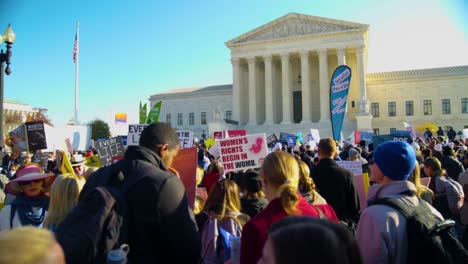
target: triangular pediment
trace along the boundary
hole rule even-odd
[[[286,15],[257,28],[246,33],[225,43],[229,47],[238,44],[242,44],[251,42],[266,41],[299,37],[313,35],[318,35],[322,34],[343,32],[359,30],[368,30],[369,25],[345,21],[293,13],[290,13]]]

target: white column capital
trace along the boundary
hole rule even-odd
[[[309,55],[309,50],[300,50],[299,53],[301,57],[305,57]]]
[[[322,57],[327,55],[328,52],[327,49],[318,49],[317,52],[320,58],[321,55]]]
[[[346,52],[346,47],[337,47],[336,49],[338,56],[344,56]]]
[[[256,62],[256,58],[254,57],[248,57],[246,58],[248,63],[248,64],[252,64]]]
[[[366,47],[364,46],[360,46],[356,47],[356,53],[357,55],[361,55],[364,54]]]
[[[289,52],[282,52],[281,54],[280,52],[280,56],[282,60],[286,60],[289,59]]]
[[[267,54],[262,56],[265,61],[268,60],[272,60],[273,56],[272,54]]]
[[[236,57],[232,57],[231,59],[231,63],[234,65],[239,63],[240,62],[240,58]]]

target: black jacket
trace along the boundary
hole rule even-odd
[[[128,224],[130,252],[128,257],[130,263],[163,263],[168,260],[172,263],[198,263],[201,247],[201,241],[198,233],[193,214],[189,209],[185,189],[181,181],[174,175],[169,173],[159,156],[149,149],[138,146],[129,146],[125,154],[125,160],[137,161],[129,167],[124,169],[126,179],[133,177],[143,177],[128,190],[126,197],[129,212],[127,216]],[[99,177],[100,170],[90,177]]]
[[[464,168],[460,161],[459,161],[453,156],[446,156],[442,158],[441,162],[442,168],[446,170],[448,176],[457,181],[460,174],[460,173],[464,172]]]
[[[317,189],[320,194],[334,209],[339,220],[346,221],[353,220],[355,223],[359,217],[360,205],[359,198],[353,178],[353,174],[349,171],[341,167],[332,159],[321,159],[318,165],[312,170],[311,175],[316,184]]]

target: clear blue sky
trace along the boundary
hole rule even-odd
[[[232,83],[232,73],[229,50],[223,43],[229,40],[288,13],[293,12],[370,24],[370,36],[368,62],[368,72],[463,65],[468,65],[468,0],[398,0],[386,1],[364,0],[355,1],[283,0],[225,0],[199,1],[177,0],[172,1],[144,0],[127,1],[113,0],[0,0],[0,33],[11,23],[17,36],[16,42],[13,46],[12,74],[5,79],[5,97],[18,100],[35,107],[47,108],[51,119],[57,125],[62,125],[73,117],[74,105],[74,83],[75,73],[72,55],[76,24],[80,20],[80,78],[79,113],[80,121],[87,122],[97,117],[110,122],[114,112],[128,112],[130,123],[136,122],[139,101],[147,102],[150,95],[170,89]]]

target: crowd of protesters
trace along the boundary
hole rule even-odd
[[[376,202],[383,198],[394,198],[412,207],[427,206],[437,219],[453,219],[456,223],[455,233],[464,246],[468,246],[468,204],[464,204],[464,190],[468,190],[468,140],[457,139],[452,133],[447,138],[439,131],[434,135],[429,131],[423,137],[410,139],[408,143],[397,141],[385,142],[376,147],[363,140],[357,144],[341,143],[325,137],[318,142],[299,142],[294,146],[283,145],[280,141],[273,143],[260,168],[225,173],[221,162],[213,157],[202,142],[196,142],[198,150],[195,205],[192,210],[188,203],[187,192],[171,164],[179,149],[179,141],[174,130],[164,123],[154,123],[143,131],[138,146],[128,146],[124,159],[125,180],[133,182],[124,196],[128,208],[125,221],[127,226],[128,263],[397,263],[406,263],[408,252],[407,218],[397,210]],[[65,263],[74,249],[62,244],[54,236],[72,210],[97,185],[105,170],[85,167],[84,157],[95,154],[90,150],[83,153],[50,153],[47,163],[36,161],[27,153],[4,153],[0,183],[0,199],[3,208],[0,212],[0,263]],[[364,173],[369,173],[368,208],[362,209],[353,173],[337,165],[340,160],[360,161]],[[220,261],[220,241],[223,235],[218,226],[239,240],[230,247],[231,253],[224,252]],[[61,155],[68,155],[73,168],[73,174],[61,171]],[[427,186],[421,182],[429,178]]]

